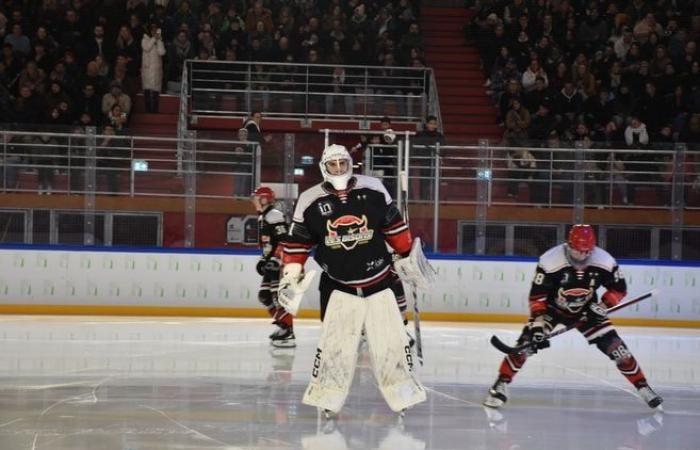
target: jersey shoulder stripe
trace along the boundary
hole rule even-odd
[[[561,244],[552,248],[543,254],[539,259],[538,266],[546,273],[554,273],[564,268],[569,265],[569,263],[566,257],[564,246],[566,244]]]

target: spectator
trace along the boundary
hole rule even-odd
[[[526,93],[534,90],[536,86],[536,82],[538,78],[542,79],[544,83],[544,87],[547,88],[548,86],[548,80],[547,75],[537,59],[533,59],[530,63],[527,70],[523,73],[522,78],[522,86]]]
[[[135,76],[139,73],[140,64],[141,50],[133,35],[131,30],[128,26],[124,25],[119,30],[115,45],[117,53],[124,56],[126,58],[127,66],[127,70],[130,75]]]
[[[271,11],[263,6],[263,0],[254,0],[252,7],[248,10],[245,24],[247,30],[254,30],[258,21],[262,21],[266,32],[271,33],[274,28]]]
[[[558,122],[567,127],[576,120],[583,110],[583,97],[575,88],[573,82],[567,80],[560,92],[556,94],[554,99],[557,118]]]
[[[529,111],[521,105],[521,101],[517,98],[513,98],[511,101],[511,106],[505,118],[506,131],[504,134],[504,138],[512,145],[520,146],[527,144],[528,133],[528,129],[530,125],[531,119]]]
[[[106,77],[100,75],[97,62],[95,61],[90,61],[86,66],[86,71],[82,79],[82,85],[86,84],[90,84],[94,86],[96,90],[100,95],[105,93],[108,85]]]
[[[592,125],[594,129],[603,128],[612,120],[615,109],[614,104],[614,99],[608,89],[604,87],[599,90],[598,94],[587,99],[584,104],[583,109],[585,116],[585,120]]]
[[[4,43],[12,45],[13,51],[25,56],[29,55],[31,48],[31,44],[29,39],[23,32],[21,24],[16,23],[12,25],[12,33],[5,36]]]
[[[24,69],[20,72],[19,83],[21,85],[31,85],[38,94],[43,94],[45,90],[46,74],[34,61],[28,61]]]
[[[14,80],[22,70],[22,65],[21,61],[14,52],[11,44],[5,43],[2,48],[2,60],[4,64],[7,76],[10,80]]]
[[[419,157],[422,161],[417,169],[418,181],[413,185],[414,197],[425,200],[433,197],[433,193],[435,174],[435,159],[441,157],[441,152],[437,146],[445,144],[445,139],[442,133],[438,130],[439,124],[436,116],[430,114],[426,119],[423,129],[416,134],[413,140],[414,148],[411,154]]]
[[[53,190],[54,180],[55,179],[54,172],[57,157],[60,156],[60,147],[56,138],[48,134],[44,133],[33,139],[33,147],[34,163],[37,167],[38,176],[37,180],[39,189],[39,195],[51,195]]]
[[[121,172],[126,169],[125,164],[128,159],[128,152],[126,148],[126,143],[121,139],[117,137],[118,128],[108,125],[103,128],[103,137],[97,148],[97,160],[98,170],[105,175],[107,183],[107,194],[116,195],[120,193],[120,184]],[[117,104],[114,108],[118,108]]]
[[[625,142],[628,148],[633,148],[640,149],[646,147],[649,143],[649,136],[645,124],[637,117],[633,117],[624,132]]]
[[[544,102],[539,105],[537,112],[532,117],[530,126],[528,130],[529,138],[537,143],[545,141],[549,137],[551,132],[556,128],[556,121],[551,112],[551,108],[549,103]]]
[[[581,93],[584,100],[595,95],[597,86],[595,76],[589,71],[588,66],[585,62],[582,62],[577,65],[574,72],[573,80],[579,93]]]
[[[29,85],[22,85],[19,90],[19,94],[14,102],[13,115],[13,121],[16,123],[20,123],[31,124],[38,123],[42,110],[41,105],[41,101],[37,95],[33,91]]]
[[[244,197],[249,195],[252,189],[251,185],[252,179],[250,175],[251,171],[250,163],[251,159],[251,155],[254,151],[253,145],[247,143],[249,140],[248,135],[249,133],[247,128],[240,128],[237,133],[237,142],[233,152],[233,162],[232,166],[234,187],[233,188],[233,195]]]
[[[106,41],[105,36],[105,30],[103,26],[98,24],[94,26],[92,36],[87,42],[84,47],[84,52],[82,56],[82,61],[86,62],[95,60],[96,56],[101,56],[108,61],[112,61],[114,56],[114,48],[112,44]]]
[[[243,126],[248,132],[247,136],[247,140],[261,144],[263,140],[263,137],[261,129],[262,119],[262,113],[258,111],[253,111],[250,115],[245,121]]]
[[[98,125],[101,121],[101,102],[95,89],[94,85],[87,83],[83,87],[81,96],[77,98],[75,109],[76,114],[80,117],[85,114],[89,115],[91,125]]]
[[[577,38],[585,50],[590,53],[595,51],[608,39],[608,27],[604,20],[599,15],[598,8],[594,6],[586,10],[586,16],[578,29],[578,34]]]
[[[535,157],[525,148],[516,148],[508,151],[507,156],[508,179],[507,188],[507,196],[511,198],[517,198],[521,181],[531,180],[537,167]]]
[[[171,43],[167,52],[168,57],[167,72],[167,80],[178,83],[181,82],[182,72],[183,66],[185,61],[194,57],[194,49],[192,44],[189,39],[188,34],[181,29]]]
[[[118,103],[114,103],[111,108],[107,115],[107,123],[115,130],[121,132],[126,128],[127,119],[127,115],[122,109]]]
[[[102,113],[106,116],[108,116],[112,110],[113,106],[116,104],[120,106],[121,113],[125,114],[128,119],[131,109],[131,98],[122,91],[121,83],[116,82],[112,82],[110,86],[110,91],[103,96],[102,101]]]
[[[552,97],[544,78],[538,77],[535,82],[535,88],[523,95],[523,104],[532,114],[539,110],[540,106],[546,102],[549,106],[552,102]]]
[[[58,25],[58,30],[59,42],[63,49],[73,49],[82,44],[85,34],[82,24],[79,20],[79,17],[77,11],[73,9],[67,9],[63,19]]]
[[[166,52],[162,39],[162,32],[156,23],[150,24],[148,32],[144,34],[141,45],[143,50],[141,71],[142,75],[142,84],[146,109],[146,113],[159,113],[159,96],[162,89],[163,79],[163,74],[162,59]]]

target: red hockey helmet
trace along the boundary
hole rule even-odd
[[[568,246],[572,249],[581,252],[590,252],[596,247],[596,238],[594,230],[592,226],[587,224],[576,224],[570,229],[568,240]]]
[[[264,198],[266,199],[268,203],[273,203],[275,200],[275,195],[274,191],[270,188],[265,186],[261,186],[257,188],[256,188],[252,195],[256,197]]]

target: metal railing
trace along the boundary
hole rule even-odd
[[[252,188],[260,182],[260,148],[256,142],[203,139],[185,135],[181,138],[103,134],[96,134],[94,130],[83,133],[54,133],[27,131],[0,131],[1,154],[0,187],[3,192],[37,192],[41,194],[97,194],[111,195],[186,196],[217,198],[248,197]],[[182,165],[182,145],[191,150],[187,165]]]
[[[503,254],[518,254],[518,233],[528,239],[529,227],[541,228],[545,223],[531,224],[511,222],[512,226],[494,223],[487,214],[495,207],[533,208],[569,208],[570,222],[590,221],[592,212],[602,209],[658,211],[664,213],[644,236],[649,236],[648,252],[639,254],[679,259],[692,248],[690,238],[699,235],[684,220],[684,211],[700,208],[700,151],[681,145],[653,150],[568,147],[513,147],[491,146],[486,140],[475,146],[428,145],[412,133],[396,133],[394,142],[387,142],[382,131],[354,132],[343,130],[326,130],[325,134],[275,135],[265,146],[265,153],[255,143],[199,138],[188,132],[183,139],[86,133],[42,133],[13,130],[0,132],[1,146],[0,187],[3,193],[18,192],[80,194],[84,196],[85,231],[96,240],[101,218],[95,208],[95,195],[166,196],[184,198],[188,206],[185,223],[193,228],[184,234],[183,243],[194,247],[195,199],[203,197],[219,198],[248,197],[253,187],[261,182],[274,182],[291,192],[302,191],[321,179],[317,164],[322,149],[329,143],[358,142],[357,133],[368,134],[369,144],[353,154],[358,172],[380,177],[397,200],[422,205],[421,211],[432,211],[427,217],[411,219],[416,231],[432,248],[449,251],[461,250],[482,254],[496,251],[492,243],[504,238]],[[441,209],[450,204],[474,206],[465,210],[464,225],[458,228],[460,244],[440,220]],[[183,142],[182,169],[178,169],[177,144]],[[16,219],[7,219],[6,233],[15,233]],[[279,195],[288,201],[290,209],[293,195]],[[407,196],[400,195],[402,187],[408,190]],[[643,224],[632,224],[639,228],[650,227]]]
[[[397,121],[422,122],[429,108],[439,115],[439,108],[431,69],[393,66],[368,66],[212,61],[188,60],[185,65],[188,73],[190,113],[193,121],[198,116],[246,115],[255,110],[262,111],[268,117],[299,119],[323,118],[327,119],[367,121],[387,116]]]

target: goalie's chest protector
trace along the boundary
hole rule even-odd
[[[303,221],[317,243],[315,258],[321,267],[335,280],[354,285],[370,284],[386,275],[391,266],[391,258],[387,250],[383,231],[388,211],[388,207],[383,193],[370,188],[358,187],[344,193],[320,196],[306,208]]]

